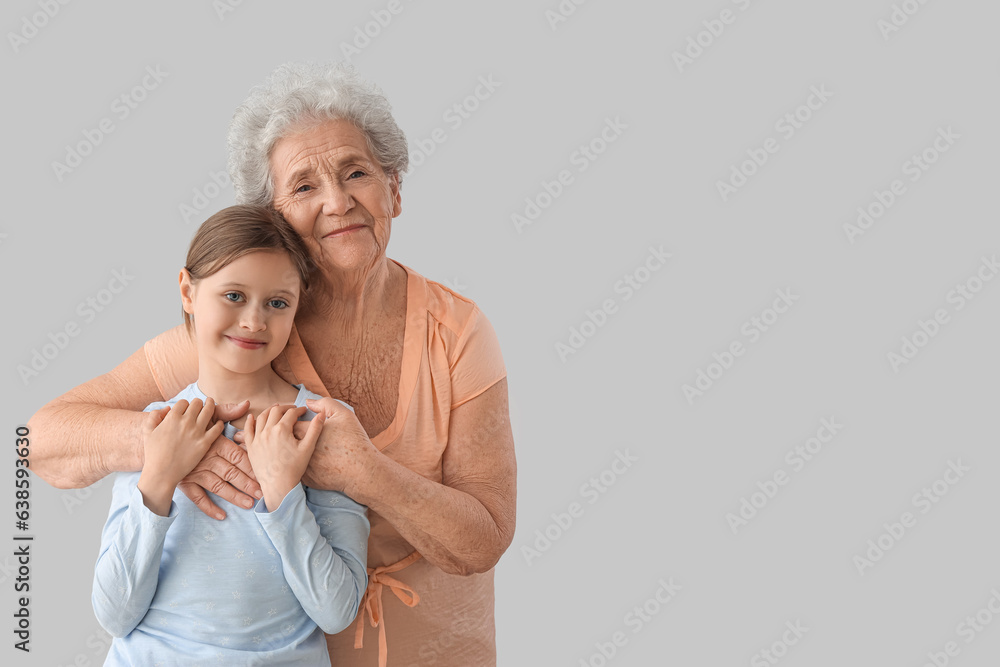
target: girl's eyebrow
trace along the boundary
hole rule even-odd
[[[220,289],[229,289],[233,288],[246,289],[248,286],[244,284],[236,282],[231,282],[220,285]],[[274,295],[286,295],[295,298],[295,293],[285,289],[278,289],[273,292]]]

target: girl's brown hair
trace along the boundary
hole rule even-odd
[[[185,267],[194,281],[209,277],[242,256],[259,251],[282,251],[287,253],[296,269],[302,282],[301,305],[309,285],[309,276],[314,268],[303,240],[279,213],[269,208],[246,205],[236,205],[224,209],[209,217],[196,232],[190,244]],[[192,320],[188,312],[183,312],[186,329],[190,332]]]

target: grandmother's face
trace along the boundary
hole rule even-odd
[[[285,136],[276,143],[270,155],[271,174],[274,182],[274,205],[304,239],[321,270],[328,273],[368,271],[384,256],[390,233],[392,219],[401,213],[401,202],[397,178],[386,174],[369,151],[364,133],[349,121],[335,120],[309,126]]]

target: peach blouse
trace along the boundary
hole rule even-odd
[[[379,514],[369,511],[371,530],[368,552],[369,587],[354,626],[327,639],[333,665],[359,667],[426,665],[465,667],[496,665],[493,571],[466,577],[447,574],[426,561]],[[479,395],[507,375],[496,334],[475,303],[401,265],[407,271],[407,307],[398,402],[393,422],[371,440],[376,448],[400,464],[435,482],[442,482],[442,457],[448,441],[450,411]],[[197,350],[182,325],[147,342],[144,349],[149,366],[164,399],[172,396],[197,378]],[[279,375],[320,395],[329,396],[293,327],[286,350],[271,364]]]

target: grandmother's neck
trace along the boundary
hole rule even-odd
[[[406,271],[383,256],[368,271],[345,275],[320,273],[310,287],[309,302],[300,319],[313,322],[322,321],[338,328],[342,327],[345,333],[357,328],[362,328],[381,317],[399,301],[400,289],[404,297],[403,302],[405,308]]]

